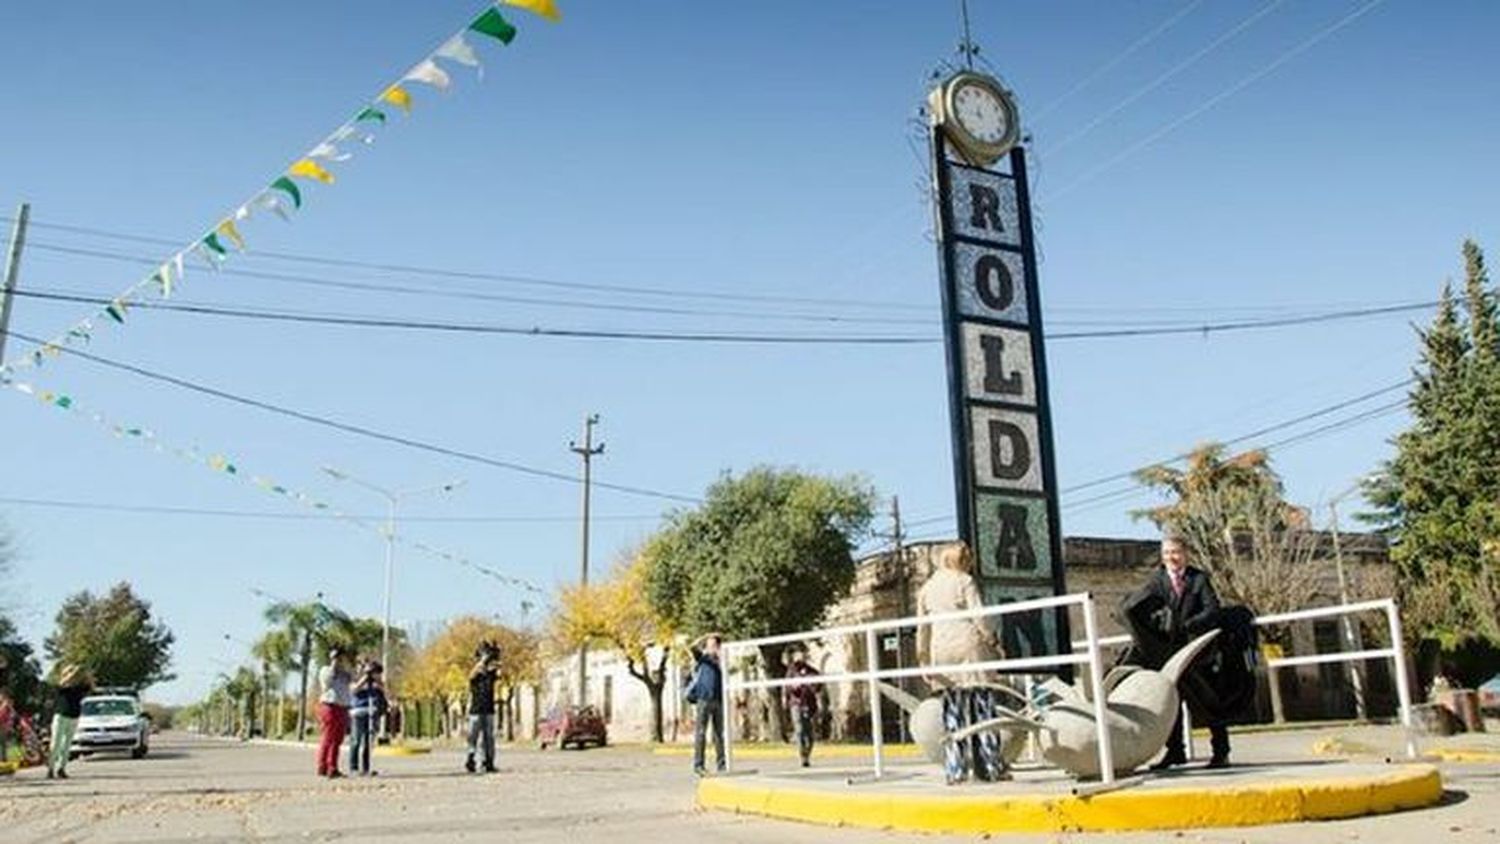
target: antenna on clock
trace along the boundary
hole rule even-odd
[[[959,51],[963,58],[966,68],[972,72],[974,64],[974,57],[979,53],[979,48],[973,41],[971,35],[970,21],[967,0],[959,0],[962,29],[962,39],[959,45]]]

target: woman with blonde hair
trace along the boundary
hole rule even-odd
[[[998,633],[987,618],[963,618],[918,625],[918,659],[927,666],[974,664],[1001,659]],[[925,616],[977,609],[985,605],[974,577],[973,555],[966,543],[958,542],[944,546],[938,553],[936,567],[917,595],[918,614]],[[944,725],[950,733],[968,725],[992,719],[996,711],[990,671],[949,671],[929,675],[929,681],[942,692]],[[944,744],[944,770],[949,783],[964,781],[972,776],[984,781],[1010,779],[998,732],[984,732],[964,741]]]
[[[998,635],[986,618],[971,618],[925,624],[918,627],[918,656],[927,665],[944,665],[985,662],[999,658]],[[973,575],[973,556],[965,542],[946,544],[938,553],[936,567],[917,594],[917,613],[924,616],[980,608],[984,604]],[[950,688],[986,682],[987,677],[984,672],[934,674],[929,680],[938,688]]]

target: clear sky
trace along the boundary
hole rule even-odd
[[[513,9],[521,35],[508,49],[486,44],[483,81],[459,67],[447,95],[418,91],[415,109],[337,169],[337,185],[311,187],[293,224],[257,218],[244,227],[251,251],[228,266],[262,276],[191,274],[180,302],[429,321],[636,331],[935,337],[939,333],[936,264],[923,188],[923,139],[912,122],[935,66],[954,55],[956,3],[560,1],[565,19],[555,26]],[[972,2],[973,31],[993,69],[1017,92],[1032,148],[1045,317],[1051,332],[1240,321],[1430,301],[1445,278],[1459,277],[1462,237],[1500,250],[1495,4],[1387,2],[1355,2]],[[940,345],[724,345],[396,331],[134,311],[123,329],[100,332],[91,352],[281,405],[554,472],[578,472],[569,445],[588,411],[602,415],[597,479],[693,496],[724,471],[768,463],[867,476],[884,496],[898,495],[917,536],[952,535],[944,364]],[[140,258],[165,259],[171,246],[77,232],[62,225],[188,243],[479,10],[462,2],[264,3],[8,4],[0,14],[0,68],[7,80],[0,145],[0,215],[28,200],[35,220],[20,276],[22,290],[110,295],[141,277]],[[320,590],[350,612],[379,614],[382,542],[374,533],[329,520],[68,509],[18,499],[307,515],[286,501],[6,391],[0,402],[8,443],[0,510],[21,555],[3,598],[38,645],[65,594],[130,579],[178,634],[177,681],[153,690],[163,700],[190,700],[240,656],[259,629],[264,593],[302,599]],[[1052,341],[1049,351],[1061,486],[1068,488],[1174,455],[1201,439],[1238,437],[1401,381],[1415,359],[1414,312],[1240,333]],[[359,438],[65,358],[32,378],[174,443],[232,456],[238,465],[358,513],[381,513],[379,497],[318,472],[327,463],[391,488],[465,479],[455,494],[413,498],[404,515],[486,519],[405,523],[403,534],[552,588],[577,577],[577,486]],[[1317,433],[1400,396],[1390,393],[1248,442],[1311,434],[1273,452],[1294,501],[1317,505],[1378,464],[1405,417],[1389,413]],[[466,611],[523,620],[519,592],[446,561],[400,551],[394,617],[421,624]],[[594,568],[648,533],[670,501],[602,489],[595,495]],[[1149,496],[1094,497],[1129,486],[1115,481],[1064,496],[1066,534],[1143,535],[1127,513]],[[84,305],[18,298],[13,330],[50,335],[87,312]],[[477,273],[471,278],[288,261],[272,252]],[[522,282],[515,278],[674,291],[660,296]],[[329,286],[327,281],[415,288],[418,294]]]

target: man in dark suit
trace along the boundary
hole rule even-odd
[[[1141,589],[1126,601],[1126,616],[1147,661],[1159,667],[1170,655],[1197,636],[1219,625],[1220,605],[1207,573],[1188,564],[1188,550],[1180,536],[1168,533],[1161,542],[1161,567],[1153,572]],[[1152,766],[1152,770],[1162,770],[1187,762],[1182,715],[1179,710],[1162,759]],[[1229,765],[1229,744],[1227,727],[1221,721],[1210,721],[1212,753],[1209,768],[1223,768]]]

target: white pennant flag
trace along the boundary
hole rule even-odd
[[[434,55],[451,60],[460,64],[471,67],[481,67],[477,53],[461,34],[455,36],[441,46]]]
[[[449,75],[430,58],[424,60],[409,71],[402,79],[419,82],[430,85],[441,90],[446,90],[449,86],[451,81]]]
[[[174,279],[172,273],[172,266],[170,262],[162,265],[158,268],[157,275],[163,299],[169,299],[173,291]]]
[[[352,154],[340,152],[330,141],[324,141],[308,153],[308,157],[317,158],[322,158],[330,161],[339,162],[347,161],[352,158]]]
[[[172,262],[175,268],[178,281],[181,281],[185,274],[185,260],[183,252],[179,252],[174,257]]]
[[[284,221],[290,222],[290,217],[283,198],[278,192],[267,190],[259,194],[254,201],[259,206],[275,214]]]

